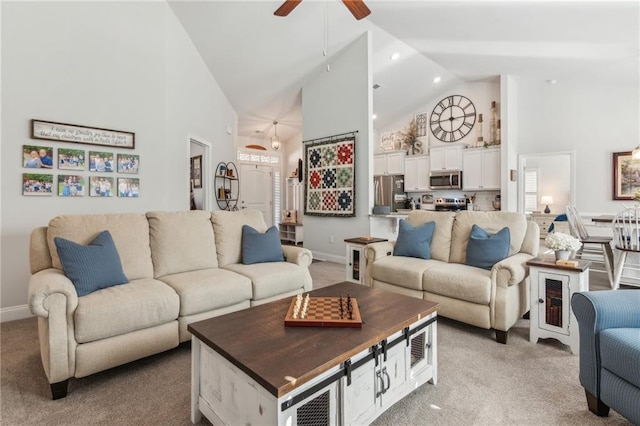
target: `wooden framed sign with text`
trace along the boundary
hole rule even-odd
[[[135,133],[115,130],[91,127],[32,119],[31,122],[31,138],[56,141],[61,142],[69,142],[131,149],[135,149]]]

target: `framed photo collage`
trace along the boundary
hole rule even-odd
[[[62,142],[71,142],[103,146],[99,148],[86,150],[81,148],[55,147],[47,143],[22,145],[22,167],[31,170],[23,172],[22,181],[22,192],[25,196],[96,197],[111,197],[136,198],[140,196],[140,180],[137,176],[140,169],[140,155],[115,151],[111,148],[123,148],[134,149],[134,134],[132,133],[35,120],[31,120],[31,138]],[[57,175],[51,172],[58,170]],[[57,156],[53,155],[55,148]]]

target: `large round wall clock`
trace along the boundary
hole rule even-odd
[[[464,96],[458,95],[452,95],[444,98],[436,104],[431,114],[430,121],[430,126],[432,134],[438,139],[443,142],[455,142],[466,136],[472,129],[476,120],[476,110],[473,102]]]

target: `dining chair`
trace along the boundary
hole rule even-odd
[[[579,239],[582,243],[581,249],[577,251],[576,256],[584,260],[586,254],[590,260],[592,260],[604,263],[604,270],[595,268],[591,268],[592,271],[601,272],[605,272],[612,288],[614,288],[614,280],[613,273],[614,261],[613,252],[611,246],[612,237],[604,236],[590,236],[575,206],[567,206],[566,211],[570,232],[573,236]]]
[[[612,286],[613,289],[618,289],[621,281],[622,273],[629,253],[640,253],[640,207],[632,207],[619,212],[612,221],[614,247],[618,251],[618,255],[614,265],[614,270]],[[639,270],[637,265],[626,264],[629,269]]]

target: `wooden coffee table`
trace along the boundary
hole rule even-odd
[[[299,327],[284,327],[284,320],[292,298],[284,299],[191,324],[187,328],[192,334],[192,422],[197,423],[203,414],[214,424],[260,424],[281,425],[326,423],[331,424],[369,423],[400,399],[427,381],[437,383],[437,368],[436,303],[344,282],[310,292],[311,296],[336,296],[349,294],[357,299],[363,323],[361,328]]]

